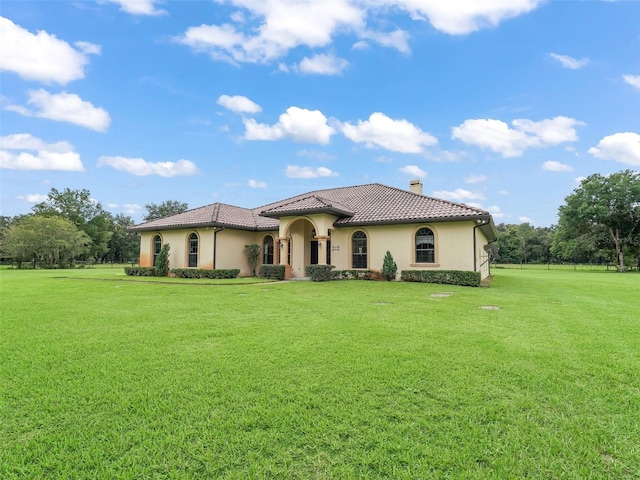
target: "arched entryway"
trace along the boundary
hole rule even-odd
[[[287,265],[287,276],[297,278],[306,276],[306,266],[314,264],[327,264],[327,251],[329,239],[328,233],[319,232],[317,225],[312,219],[305,217],[296,219],[287,225],[284,235],[280,240],[280,264]]]

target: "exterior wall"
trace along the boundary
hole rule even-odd
[[[433,269],[474,271],[474,223],[469,221],[458,222],[392,225],[340,228],[331,230],[332,263],[338,269],[351,269],[352,265],[351,237],[357,231],[362,231],[367,235],[368,259],[368,269],[380,270],[387,250],[391,252],[399,270],[420,270]],[[435,263],[415,263],[415,234],[421,227],[428,227],[435,233]],[[476,228],[476,269],[479,269],[480,259],[487,256],[482,247],[487,243],[486,237]],[[481,272],[483,279],[488,273],[488,265],[484,265],[486,271]]]
[[[189,235],[196,233],[199,239],[198,252],[198,263],[196,268],[207,269],[230,269],[237,268],[241,269],[240,276],[252,276],[244,248],[246,244],[255,243],[262,244],[262,240],[267,233],[271,233],[277,245],[277,232],[255,232],[229,229],[219,230],[215,236],[217,244],[216,251],[216,265],[214,265],[214,228],[201,228],[197,229],[169,230],[154,232],[141,232],[140,237],[141,244],[139,265],[145,267],[153,266],[153,238],[158,234],[162,237],[162,242],[171,244],[169,263],[171,268],[188,268]]]
[[[319,264],[325,264],[327,241],[330,232],[331,248],[331,264],[340,269],[352,269],[352,236],[357,231],[363,231],[367,236],[367,260],[369,269],[380,270],[387,250],[391,252],[400,271],[430,269],[480,271],[483,279],[489,275],[489,266],[484,246],[489,242],[479,227],[475,229],[472,221],[397,225],[384,225],[361,227],[333,227],[333,223],[337,218],[330,215],[322,214],[306,217],[291,217],[281,219],[279,232],[254,232],[225,228],[216,234],[216,257],[214,266],[214,228],[167,230],[159,232],[141,232],[140,266],[151,266],[153,262],[153,237],[160,233],[163,243],[171,243],[170,268],[186,268],[188,264],[188,236],[194,232],[199,236],[198,268],[210,269],[214,268],[221,269],[240,268],[240,276],[252,276],[244,248],[245,244],[256,243],[262,246],[265,235],[270,234],[274,239],[274,263],[286,264],[286,245],[279,249],[279,239],[291,239],[291,276],[300,277],[305,275],[305,267],[310,264],[310,243],[313,238],[312,229],[316,231],[316,239],[321,241],[318,254]],[[421,227],[428,227],[435,233],[435,263],[415,263],[415,234]],[[474,233],[475,237],[475,259],[474,254]]]

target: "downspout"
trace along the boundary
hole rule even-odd
[[[485,220],[479,219],[476,220],[476,225],[474,225],[473,230],[473,254],[474,272],[478,271],[477,270],[477,248],[476,229],[486,224]]]
[[[214,236],[213,247],[213,269],[216,269],[216,261],[217,241],[217,235],[220,231],[224,230],[224,227],[214,227],[214,231],[213,232]]]

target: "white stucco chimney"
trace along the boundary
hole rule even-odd
[[[420,179],[414,179],[410,181],[410,191],[414,193],[422,195],[423,191],[423,185]]]

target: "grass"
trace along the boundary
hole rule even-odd
[[[0,478],[186,478],[458,478],[481,479],[531,478],[640,478],[640,316],[638,312],[639,274],[564,270],[496,270],[491,289],[363,281],[201,285],[131,281],[116,268],[66,271],[0,271],[1,305]]]

